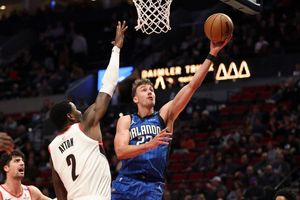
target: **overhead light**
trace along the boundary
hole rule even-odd
[[[6,6],[5,5],[1,5],[0,8],[0,10],[5,10],[6,8]]]
[[[51,0],[50,3],[50,5],[49,5],[51,9],[55,9],[56,5],[56,0]]]

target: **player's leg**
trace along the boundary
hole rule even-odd
[[[111,199],[114,200],[130,200],[134,199],[138,192],[139,186],[139,182],[133,179],[127,177],[123,177],[119,176],[112,182],[112,190]]]
[[[133,200],[131,199],[138,200],[158,200],[162,199],[163,195],[164,187],[164,183],[160,182],[152,182],[146,179],[144,180],[140,180],[127,177],[120,177],[120,175],[117,179],[112,182],[112,192],[111,199],[114,200]]]
[[[165,184],[161,182],[144,182],[140,184],[139,194],[138,195],[138,199],[149,200],[161,200],[163,199],[163,195],[165,186]]]

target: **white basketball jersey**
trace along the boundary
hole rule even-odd
[[[60,135],[59,135],[50,143],[49,148],[54,168],[59,175],[68,193],[68,200],[111,200],[111,177],[109,164],[105,156],[100,151],[100,147],[98,141],[91,139],[82,132],[79,127],[79,123],[75,123],[67,131]]]
[[[31,194],[29,189],[28,186],[22,185],[21,186],[23,190],[22,196],[21,194],[19,197],[15,196],[6,190],[3,186],[2,184],[0,187],[0,192],[2,196],[2,199],[5,200],[31,200],[32,198],[31,199]]]

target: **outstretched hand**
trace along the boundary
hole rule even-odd
[[[168,145],[172,139],[172,133],[168,132],[167,129],[168,128],[165,128],[150,141],[149,142],[150,146],[151,144],[151,149],[156,147],[160,145]]]
[[[118,23],[116,30],[116,33],[115,40],[111,43],[119,48],[122,48],[123,47],[124,39],[124,35],[128,27],[127,25],[126,27],[126,21],[122,21],[124,22],[122,24],[119,20]]]
[[[0,151],[11,152],[12,152],[14,148],[14,144],[12,138],[4,132],[0,132]]]
[[[210,41],[210,54],[215,55],[213,56],[217,56],[217,55],[222,48],[223,50],[224,45],[225,47],[231,39],[232,37],[232,35],[225,40],[226,41],[215,43],[217,42]]]

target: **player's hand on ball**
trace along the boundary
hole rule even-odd
[[[210,41],[210,53],[215,56],[217,56],[218,52],[225,46],[228,44],[232,37],[232,35],[231,35],[226,39],[225,40],[225,41],[220,42],[216,42]]]
[[[115,40],[111,43],[119,48],[122,48],[123,47],[124,39],[124,35],[126,31],[128,28],[128,26],[126,26],[126,21],[123,21],[122,24],[119,20],[118,23],[116,30],[116,33]]]

